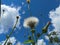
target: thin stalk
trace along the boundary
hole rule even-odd
[[[32,42],[32,45],[36,45],[35,44],[34,33],[32,32],[31,31],[32,35],[32,39],[34,42]],[[31,30],[32,30],[32,29],[31,28]]]
[[[16,27],[18,20],[19,19],[17,19],[15,24],[13,28],[12,29],[12,30],[9,35],[9,36],[6,40],[4,44],[5,45],[6,45],[7,42],[11,35],[13,34],[14,30]]]
[[[32,13],[30,9],[30,4],[28,4],[28,10],[30,14],[31,17],[32,15]]]
[[[35,33],[36,41],[36,43],[38,39],[36,33],[35,31]]]

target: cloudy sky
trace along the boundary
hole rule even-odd
[[[27,8],[28,7],[26,1],[27,0],[1,0],[1,13],[0,17],[1,15],[0,22],[0,43],[3,45],[6,39],[6,35],[9,34],[9,33],[11,30],[14,24],[15,24],[17,14],[19,17],[20,17],[18,21],[17,27],[16,28],[13,34],[10,38],[10,40],[13,44],[14,45],[25,45],[23,43],[26,39],[27,41],[27,37],[24,37],[24,34],[28,35],[27,34],[27,30],[28,30],[30,29],[26,29],[23,25],[25,17],[26,18],[30,16]],[[30,9],[31,7],[32,16],[37,17],[39,20],[39,26],[38,24],[36,28],[37,32],[41,32],[42,27],[49,21],[53,22],[52,23],[52,24],[49,28],[48,34],[50,31],[54,31],[52,30],[59,32],[60,28],[60,0],[37,0],[39,1],[35,0],[31,0]],[[44,37],[43,39],[43,36],[38,40],[37,45],[48,45],[48,39],[47,41]],[[3,11],[4,9],[4,13]],[[46,38],[48,38],[47,36]]]

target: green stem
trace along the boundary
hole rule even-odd
[[[34,33],[32,32],[31,31],[32,35],[32,39],[34,42],[32,42],[32,45],[36,45],[35,44]]]
[[[32,40],[34,40],[34,34],[32,32]]]
[[[18,20],[19,19],[17,19],[15,24],[12,30],[9,35],[9,36],[6,40],[4,44],[5,45],[6,45],[7,42],[11,35],[13,34],[14,30],[16,27]]]
[[[35,31],[36,41],[36,43],[38,39],[36,35],[36,33]]]
[[[28,10],[30,14],[31,17],[32,15],[32,13],[30,9],[30,4],[28,4]]]
[[[10,37],[14,31],[14,29],[10,32],[9,36],[6,40],[4,44],[5,45],[6,45],[7,42]]]

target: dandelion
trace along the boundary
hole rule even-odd
[[[38,18],[34,17],[28,17],[30,18],[26,18],[24,21],[24,22],[23,26],[27,28],[31,28],[32,29],[33,28],[38,24],[39,20]]]

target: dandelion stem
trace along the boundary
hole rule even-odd
[[[38,39],[36,34],[38,33],[35,32],[36,41],[36,43]]]
[[[34,29],[31,29],[32,37],[32,39],[34,42],[32,42],[32,45],[36,45],[35,44],[34,33],[32,31]]]
[[[28,10],[30,14],[31,17],[32,15],[32,13],[30,9],[30,4],[28,4]]]
[[[6,45],[7,42],[11,35],[13,34],[14,30],[15,29],[18,22],[18,19],[17,19],[15,24],[13,28],[12,29],[12,30],[9,35],[4,44],[5,45]]]

